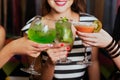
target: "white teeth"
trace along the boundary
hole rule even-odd
[[[58,4],[64,4],[66,2],[55,2]]]

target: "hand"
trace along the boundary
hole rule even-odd
[[[15,40],[11,42],[6,46],[9,46],[7,47],[11,49],[9,50],[13,52],[11,53],[22,55],[28,55],[34,57],[35,57],[39,56],[41,51],[45,50],[51,47],[51,45],[49,44],[39,44],[30,40],[29,40],[25,37],[21,38]]]
[[[77,35],[83,40],[83,45],[88,46],[94,46],[103,48],[110,44],[111,40],[112,42],[112,37],[105,31],[102,29],[101,28],[100,32],[96,33],[84,33],[77,31]]]
[[[68,53],[69,48],[62,43],[63,44],[54,44],[54,47],[48,49],[47,52],[52,62],[53,63],[57,63],[55,62],[61,59],[66,57]]]

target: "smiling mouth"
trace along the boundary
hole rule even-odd
[[[66,3],[66,1],[55,1],[56,5],[60,6],[64,6]]]

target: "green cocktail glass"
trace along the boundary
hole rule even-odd
[[[69,20],[65,18],[61,18],[60,20],[56,21],[55,25],[56,29],[56,35],[57,33],[56,40],[56,44],[57,42],[61,42],[66,43],[64,44],[72,49],[73,43],[74,40],[72,31],[71,26],[72,26],[71,22],[67,21]],[[65,58],[58,60],[58,63],[69,63],[72,61],[66,57],[67,58]]]
[[[41,16],[36,16],[34,20],[32,22],[29,29],[28,28],[27,35],[30,40],[31,40],[41,44],[52,44],[54,41],[56,37],[56,32],[55,28],[50,27],[49,25],[44,23],[44,21],[43,21]],[[36,70],[35,72],[34,66],[36,58],[35,58],[31,64],[30,67],[26,69],[27,68],[22,68],[21,70],[30,74],[35,75],[40,75],[40,72],[39,74]]]
[[[39,24],[34,24],[34,26],[32,25],[34,27],[30,27],[30,29],[28,31],[28,37],[29,39],[38,43],[43,43],[44,44],[49,43],[53,43],[54,40],[56,36],[56,33],[55,29],[51,29],[47,26],[49,25],[44,25],[41,23]]]

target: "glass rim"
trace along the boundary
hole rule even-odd
[[[92,22],[72,22],[73,25],[76,26],[82,25],[83,26],[95,26],[97,25]]]

